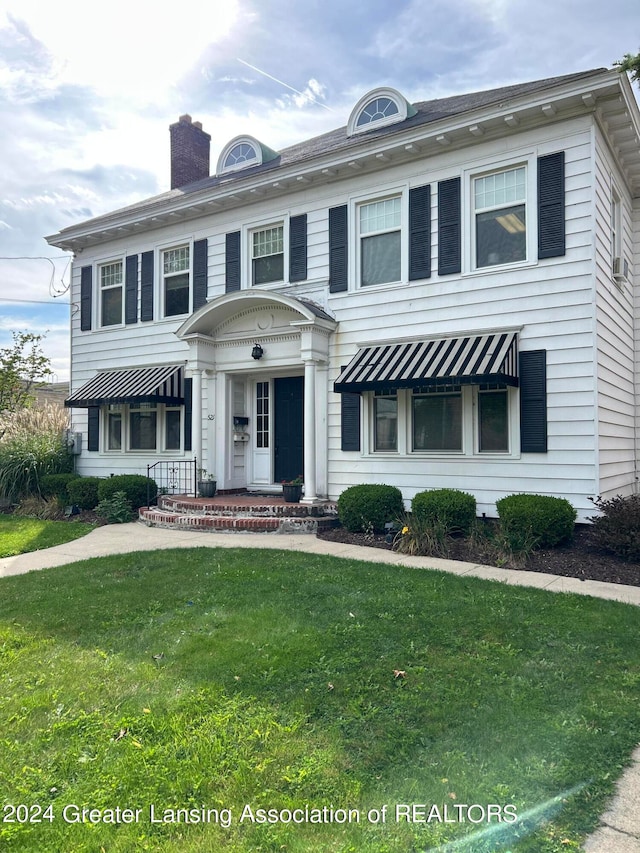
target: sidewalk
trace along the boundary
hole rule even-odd
[[[525,572],[428,557],[412,557],[389,551],[321,540],[312,535],[290,535],[254,533],[209,533],[153,528],[135,522],[129,524],[104,526],[77,540],[47,549],[17,556],[0,559],[0,578],[70,563],[95,557],[146,550],[199,547],[228,548],[245,547],[297,551],[428,569],[436,569],[462,576],[470,576],[556,592],[569,592],[628,603],[640,607],[640,588],[531,572]],[[619,780],[617,792],[601,819],[599,829],[585,841],[584,853],[640,853],[640,745],[634,754],[632,763]]]

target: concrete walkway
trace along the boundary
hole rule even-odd
[[[428,569],[437,569],[461,576],[470,576],[556,592],[569,592],[628,603],[640,607],[640,587],[636,587],[560,577],[548,574],[512,570],[434,558],[405,556],[386,550],[325,541],[310,535],[287,535],[256,533],[209,533],[153,528],[137,523],[99,527],[86,536],[68,543],[36,552],[0,559],[0,578],[70,563],[89,558],[145,550],[200,547],[247,547],[297,551]],[[640,747],[637,748],[631,764],[619,781],[616,795],[601,818],[600,827],[585,842],[584,853],[640,853]]]

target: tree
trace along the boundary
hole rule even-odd
[[[640,51],[637,55],[625,54],[622,60],[615,61],[613,66],[618,68],[620,72],[630,72],[632,81],[640,83]]]
[[[44,335],[26,332],[13,332],[13,344],[0,350],[0,413],[13,412],[32,404],[35,399],[34,390],[53,374],[49,360],[42,352],[41,345]]]

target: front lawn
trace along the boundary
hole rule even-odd
[[[11,556],[51,547],[71,541],[85,535],[93,529],[94,525],[81,522],[69,521],[51,521],[14,515],[0,515],[0,558]]]
[[[640,736],[640,612],[631,606],[425,571],[290,552],[205,548],[148,552],[97,559],[0,580],[0,788],[4,802],[0,847],[8,851],[84,851],[186,853],[285,851],[292,853],[400,853],[431,850],[471,853],[555,853],[580,849],[581,840],[593,827]]]

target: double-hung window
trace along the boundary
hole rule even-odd
[[[374,451],[397,451],[398,447],[398,397],[395,391],[376,392],[374,398]]]
[[[190,312],[191,269],[190,246],[167,249],[162,252],[164,314],[165,317],[187,314]]]
[[[524,261],[527,257],[526,191],[527,177],[525,165],[473,178],[473,195],[475,226],[475,267],[479,268]]]
[[[401,196],[396,196],[388,199],[362,204],[358,208],[358,220],[360,248],[360,284],[366,286],[401,281]]]
[[[507,387],[498,385],[481,385],[478,389],[478,449],[480,453],[507,453],[509,449],[509,400]]]
[[[123,265],[122,260],[102,265],[99,268],[100,292],[100,323],[103,327],[122,324],[123,320]]]
[[[283,225],[275,225],[254,231],[251,235],[252,285],[258,285],[284,281],[284,230]]]

